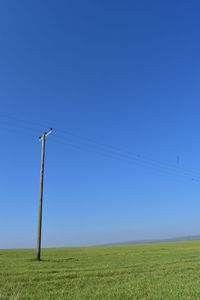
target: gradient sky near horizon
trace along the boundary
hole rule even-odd
[[[27,1],[1,0],[0,5],[0,163],[0,248],[36,247],[41,145],[37,138],[50,127],[54,128],[52,135],[47,138],[45,168],[42,240],[42,246],[47,247],[91,245],[135,240],[165,238],[200,234],[200,48],[200,1],[149,1],[145,0],[125,1],[79,1]]]

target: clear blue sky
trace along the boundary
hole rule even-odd
[[[0,4],[0,142],[0,248],[13,247],[35,247],[36,243],[41,145],[37,137],[51,126],[56,130],[47,140],[45,168],[43,226],[43,246],[87,245],[140,239],[163,238],[186,235],[200,234],[200,38],[199,1],[141,1],[16,1],[2,0]]]

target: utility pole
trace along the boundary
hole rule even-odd
[[[51,133],[53,129],[51,127],[49,133],[45,132],[39,139],[39,141],[42,141],[42,145],[41,162],[40,180],[40,185],[39,202],[38,220],[38,226],[37,243],[37,260],[40,261],[41,247],[41,237],[42,219],[42,210],[43,192],[43,185],[44,171],[44,167],[45,149],[45,145],[46,137]]]

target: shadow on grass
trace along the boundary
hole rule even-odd
[[[79,261],[79,259],[71,257],[67,258],[55,258],[43,259],[43,261],[48,262],[52,262],[59,263],[73,261]]]
[[[35,262],[39,264],[40,263],[60,263],[69,262],[74,261],[72,262],[79,261],[79,259],[71,257],[67,258],[56,258],[58,259],[51,257],[53,258],[51,258],[45,259],[47,258],[40,259],[40,260],[39,262],[36,258],[32,258],[28,259],[28,261],[33,262]]]

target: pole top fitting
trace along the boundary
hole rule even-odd
[[[49,128],[51,129],[47,132],[46,133],[45,131],[43,135],[39,137],[39,141],[41,141],[43,137],[47,137],[50,133],[51,135],[51,133],[53,130],[53,128]]]

